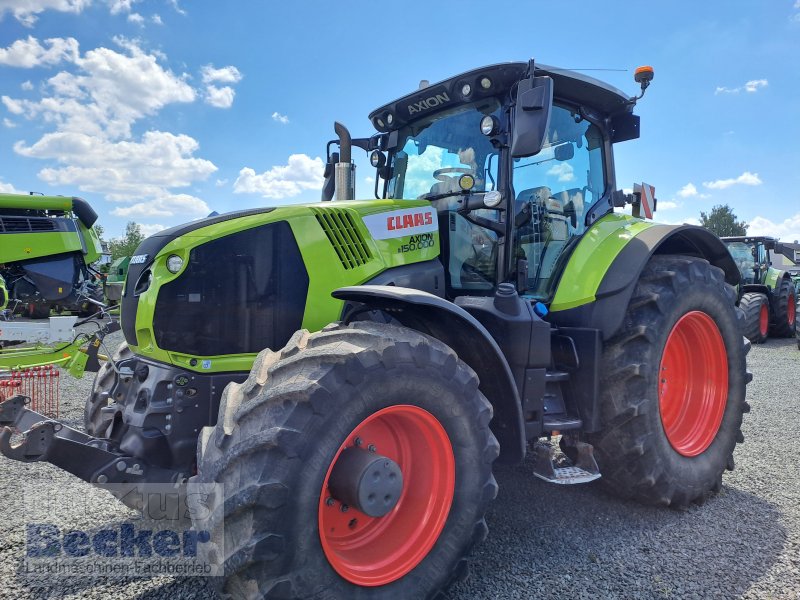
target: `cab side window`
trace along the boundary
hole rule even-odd
[[[514,217],[517,226],[515,232],[515,257],[528,262],[528,294],[544,299],[548,298],[552,290],[558,260],[571,240],[584,232],[586,212],[605,192],[602,134],[598,127],[578,117],[567,107],[553,106],[550,127],[545,145],[540,153],[532,157],[513,160],[513,184],[515,192]]]

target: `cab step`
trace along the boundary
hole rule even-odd
[[[593,447],[589,444],[582,442],[575,442],[573,446],[576,452],[576,460],[574,464],[564,455],[555,446],[550,440],[546,442],[537,442],[534,448],[535,458],[534,476],[554,484],[569,485],[587,483],[598,479],[601,475],[593,454]]]

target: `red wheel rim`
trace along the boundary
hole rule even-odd
[[[796,309],[795,302],[796,300],[794,296],[790,295],[788,299],[788,305],[787,309],[788,317],[788,323],[790,327],[794,325],[796,316]]]
[[[668,337],[660,365],[659,404],[661,419],[668,440],[674,449],[683,456],[692,457],[699,455],[711,445],[719,429],[726,406],[728,393],[728,367],[726,350],[720,331],[711,317],[701,311],[692,311],[681,317],[673,328]]]
[[[450,440],[441,423],[430,413],[416,406],[398,405],[380,410],[361,422],[350,434],[337,452],[326,474],[319,503],[318,520],[322,547],[329,562],[339,575],[353,584],[364,586],[385,585],[402,577],[415,568],[431,550],[445,525],[453,499],[455,483],[455,461]],[[352,507],[343,513],[339,501],[330,502],[328,483],[335,462],[344,449],[355,444],[356,437],[360,439],[363,448],[373,445],[378,453],[397,462],[403,474],[403,491],[394,509],[383,517],[372,518]]]
[[[759,316],[759,330],[762,337],[766,336],[768,332],[769,317],[769,313],[767,305],[765,303],[761,305]]]

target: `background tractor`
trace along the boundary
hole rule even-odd
[[[769,336],[782,337],[792,337],[795,327],[797,294],[790,273],[771,267],[770,251],[783,254],[794,261],[794,252],[783,246],[776,238],[744,236],[746,237],[726,237],[722,238],[736,263],[741,275],[741,282],[739,286],[740,306],[744,314],[744,334],[752,343],[763,343]]]
[[[98,217],[88,203],[79,198],[0,194],[0,276],[5,280],[10,308],[33,318],[46,318],[54,308],[76,312],[83,317],[96,312],[96,302],[103,302],[102,289],[98,284],[90,265],[101,256],[100,241],[93,227]]]
[[[15,397],[0,404],[0,452],[18,460],[53,462],[86,481],[130,484],[189,481],[224,483],[223,508],[201,526],[213,532],[211,556],[224,560],[223,592],[247,598],[431,598],[466,573],[468,555],[488,535],[484,514],[497,492],[493,462],[515,463],[534,452],[534,475],[558,485],[598,480],[616,494],[654,505],[687,506],[720,489],[724,470],[733,468],[745,402],[747,340],[741,336],[735,304],[739,270],[719,238],[701,227],[660,225],[649,220],[656,205],[652,187],[641,184],[633,195],[619,192],[614,170],[613,145],[639,137],[636,100],[595,78],[530,62],[489,65],[419,89],[374,111],[369,118],[378,133],[354,140],[340,123],[329,147],[322,203],[238,211],[177,226],[146,239],[132,256],[121,301],[121,325],[127,342],[99,373],[86,407],[86,433],[43,419]],[[352,147],[368,151],[376,174],[375,200],[354,201]],[[10,446],[11,427],[30,431],[22,444]],[[652,68],[636,70],[643,94],[652,77]],[[614,212],[630,203],[634,216]]]

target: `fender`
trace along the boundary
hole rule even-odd
[[[621,326],[630,300],[641,273],[651,256],[658,254],[672,255],[681,254],[704,258],[723,270],[726,282],[736,286],[740,280],[740,274],[726,247],[718,237],[702,227],[690,225],[662,225],[619,214],[610,214],[595,223],[581,240],[569,260],[560,280],[550,308],[550,321],[558,325],[587,327],[601,329],[604,341],[611,338]]]
[[[526,444],[520,398],[510,368],[497,343],[481,323],[459,306],[432,294],[414,289],[395,286],[373,285],[363,285],[340,288],[331,293],[333,297],[341,300],[363,304],[371,309],[385,310],[402,325],[438,339],[453,349],[463,361],[475,371],[480,380],[480,389],[495,409],[491,426],[492,431],[500,443],[499,461],[505,463],[516,463],[524,459]]]

